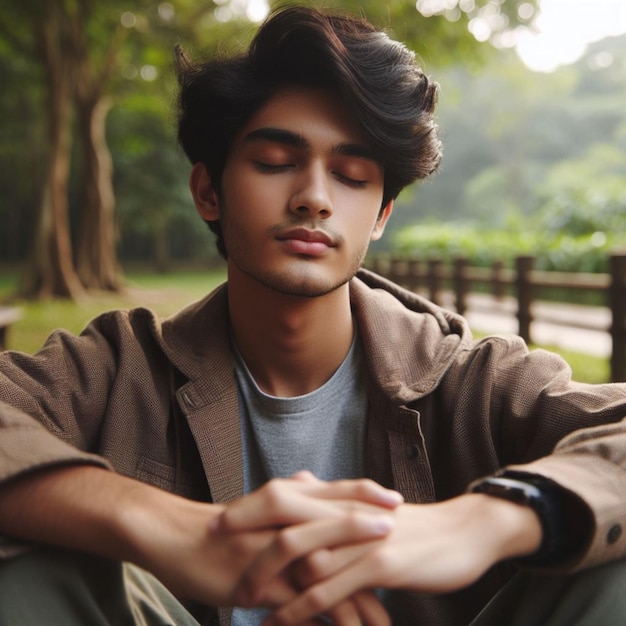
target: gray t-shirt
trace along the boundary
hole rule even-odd
[[[361,347],[355,336],[349,352],[341,365],[323,386],[306,395],[287,398],[277,397],[266,394],[257,385],[240,355],[235,348],[235,371],[238,388],[243,454],[243,473],[244,493],[250,492],[272,478],[292,476],[297,471],[308,469],[320,479],[359,478],[365,476],[365,441],[367,425],[366,415],[367,403],[363,357]],[[234,609],[232,626],[257,626],[268,613],[264,609]]]

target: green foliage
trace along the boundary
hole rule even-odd
[[[606,237],[601,233],[588,235],[571,236],[566,233],[559,233],[551,238],[546,238],[544,246],[536,250],[537,261],[536,265],[537,269],[553,270],[575,272],[608,272],[608,258],[611,252],[618,246],[614,236]]]
[[[561,231],[548,232],[528,225],[522,228],[509,221],[508,228],[490,228],[476,224],[447,222],[443,223],[428,222],[404,228],[396,234],[392,243],[394,248],[405,255],[421,258],[438,258],[448,263],[459,257],[467,258],[471,266],[488,267],[500,259],[506,267],[513,267],[517,256],[527,254],[535,256],[537,269],[579,272],[608,272],[608,257],[613,249],[618,247],[621,239],[611,233],[596,232],[574,235]]]
[[[135,106],[132,102],[126,111],[117,110],[110,117],[110,143],[116,158],[116,168],[115,183],[118,196],[117,209],[119,228],[121,233],[120,250],[125,258],[142,258],[148,250],[153,258],[157,241],[163,237],[167,238],[167,256],[208,257],[214,246],[206,233],[206,228],[194,209],[187,185],[189,166],[182,152],[176,148],[176,141],[170,121],[158,108],[154,109],[148,106]]]
[[[476,0],[470,3],[453,0],[442,2],[391,0],[384,2],[377,0],[309,0],[308,5],[329,8],[364,16],[378,27],[385,29],[395,38],[406,43],[418,56],[428,68],[448,66],[461,60],[466,67],[480,67],[486,59],[494,55],[496,50],[486,42],[498,43],[503,32],[531,23],[532,15],[528,18],[520,17],[519,6],[524,5],[537,8],[537,0],[504,0],[497,2],[486,0]],[[471,31],[478,21],[489,24],[489,32],[478,40]],[[302,5],[302,0],[275,0],[270,3],[273,8],[290,4]]]
[[[626,92],[622,89],[626,73],[625,37],[598,42],[578,64],[547,75],[530,73],[514,58],[501,57],[478,76],[457,68],[443,73],[440,120],[444,141],[444,160],[441,172],[431,180],[400,195],[393,220],[388,228],[388,243],[405,253],[448,258],[460,255],[481,266],[501,257],[509,266],[518,254],[536,254],[538,268],[568,271],[606,272],[608,254],[626,243]],[[611,54],[614,61],[611,67],[599,67],[593,60],[600,54]]]
[[[429,222],[405,228],[396,235],[393,246],[405,255],[421,258],[437,258],[449,263],[459,257],[465,257],[475,266],[489,266],[496,260],[503,260],[507,266],[512,266],[516,254],[532,253],[535,246],[534,238],[523,231],[511,231],[504,236],[501,230],[487,230],[468,223],[436,222]]]
[[[538,217],[542,226],[547,232],[556,234],[564,231],[573,236],[596,235],[595,240],[626,235],[626,152],[614,145],[604,144],[594,144],[578,158],[558,163],[548,173],[543,183],[538,189]]]

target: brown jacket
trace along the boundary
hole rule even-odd
[[[620,421],[626,417],[626,385],[591,386],[571,382],[568,366],[558,357],[540,350],[531,352],[514,336],[473,341],[463,319],[446,311],[364,270],[351,283],[351,299],[368,365],[369,427],[367,456],[370,477],[401,492],[409,502],[432,502],[463,493],[470,481],[508,466],[548,476],[584,500],[593,513],[596,532],[571,570],[625,556],[626,535],[619,532],[626,522],[626,430]],[[99,464],[190,498],[227,502],[242,495],[242,465],[237,396],[228,337],[227,286],[222,286],[203,300],[162,323],[147,309],[106,313],[94,320],[79,337],[56,331],[36,357],[7,351],[0,356],[0,482],[40,467],[76,463]],[[438,597],[400,592],[395,594],[394,624],[465,624],[512,573],[510,563],[492,569],[477,585],[458,593]],[[0,557],[16,552],[17,543],[7,540],[0,547]]]

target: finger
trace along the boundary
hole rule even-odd
[[[293,575],[300,589],[306,588],[330,576],[362,556],[371,549],[370,544],[358,544],[335,550],[319,550],[301,560],[294,566]],[[383,604],[373,591],[362,591],[352,596],[351,601],[357,612],[363,625],[372,626],[391,626],[391,620]],[[337,618],[334,610],[328,613],[337,623]],[[337,608],[341,607],[344,603],[340,603]]]
[[[354,595],[352,598],[339,603],[335,608],[328,611],[327,615],[335,626],[391,626],[391,620],[385,608],[374,592],[370,591],[364,591]]]
[[[211,530],[217,531],[234,532],[288,525],[337,514],[336,505],[323,499],[318,500],[314,497],[308,496],[306,491],[311,489],[308,479],[290,481],[283,479],[276,479],[267,483],[259,489],[228,505],[222,513],[211,520],[210,524]]]
[[[333,609],[327,613],[327,617],[331,619],[334,626],[362,626],[362,621],[357,606],[351,600],[347,600],[340,603]]]
[[[343,570],[336,575],[309,588],[293,600],[279,609],[263,622],[263,626],[293,626],[316,615],[327,613],[346,598],[352,596],[360,589],[372,587],[371,579],[372,575],[365,563],[359,562]]]
[[[371,543],[360,543],[333,549],[322,549],[311,552],[293,565],[291,569],[292,574],[300,589],[306,588],[336,573],[364,555],[371,550]]]
[[[332,481],[328,483],[321,482],[317,487],[324,491],[316,497],[325,497],[330,499],[353,500],[391,509],[394,509],[404,502],[402,495],[397,491],[386,488],[372,480],[368,479],[346,479],[344,480]]]
[[[363,626],[392,626],[391,618],[381,601],[373,591],[364,591],[356,594],[351,598],[356,608]]]
[[[277,577],[269,584],[264,587],[262,593],[253,598],[243,581],[236,587],[233,593],[233,605],[246,608],[262,607],[267,608],[274,608],[282,606],[293,600],[297,595],[301,588],[293,584],[283,577]]]
[[[225,511],[210,522],[212,531],[240,531],[294,524],[341,514],[346,510],[357,507],[366,510],[370,507],[394,508],[402,502],[402,496],[395,491],[389,490],[368,479],[344,480],[329,482],[320,481],[310,475],[297,480],[276,479],[271,481],[258,490],[229,505]]]
[[[316,483],[323,482],[316,477],[313,473],[308,470],[302,470],[297,472],[290,477],[294,480],[298,480],[303,482]]]
[[[339,545],[358,543],[382,538],[390,532],[394,524],[392,518],[386,515],[371,516],[360,513],[352,513],[340,518],[320,520],[290,527],[281,531],[273,542],[260,555],[248,569],[241,583],[241,594],[249,603],[258,604],[264,597],[266,587],[292,563],[306,555],[324,548],[332,548]]]

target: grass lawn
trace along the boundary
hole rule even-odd
[[[191,270],[161,274],[146,272],[129,272],[126,276],[126,289],[120,294],[101,293],[89,295],[83,302],[75,303],[59,300],[32,302],[9,300],[17,285],[16,273],[0,270],[0,303],[8,303],[22,308],[23,318],[9,329],[8,348],[31,353],[36,353],[52,330],[61,327],[78,334],[89,321],[100,313],[112,309],[146,306],[162,316],[173,314],[187,304],[204,296],[225,279],[225,271]],[[560,353],[571,366],[576,380],[593,383],[606,382],[610,379],[609,363],[607,359],[566,351],[548,346],[540,346]]]
[[[49,300],[38,302],[28,302],[9,298],[18,283],[15,277],[0,275],[0,301],[22,309],[22,319],[10,328],[8,334],[8,348],[33,353],[39,349],[51,331],[57,328],[63,328],[78,334],[92,318],[103,312],[115,309],[125,309],[144,306],[153,310],[161,316],[171,315],[188,304],[206,295],[225,279],[225,271],[202,271],[198,270],[163,274],[141,273],[130,273],[125,276],[126,287],[124,291],[117,294],[104,292],[91,294],[82,301],[76,303],[63,300]]]

